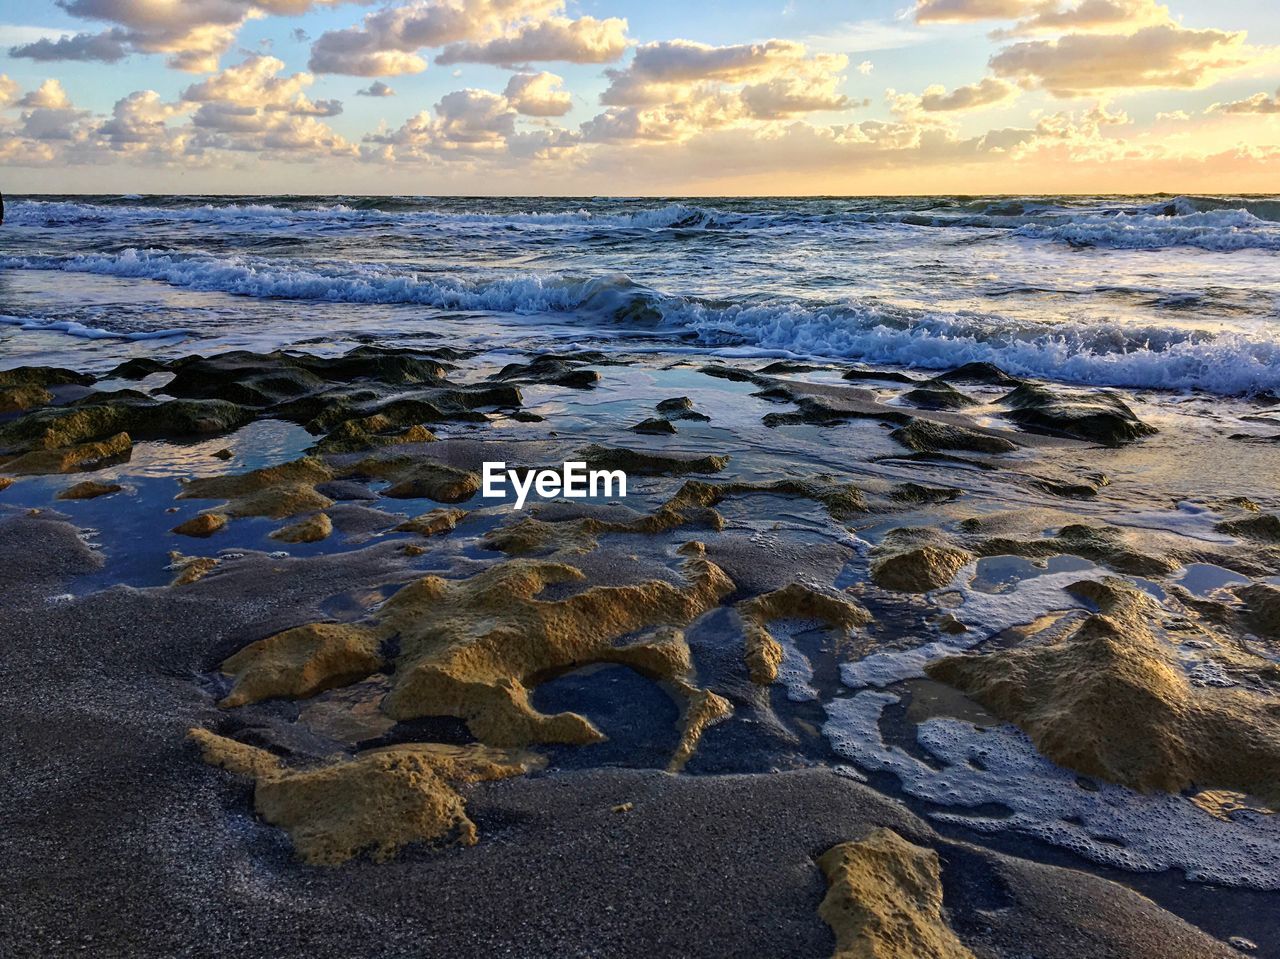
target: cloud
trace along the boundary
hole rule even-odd
[[[45,109],[65,109],[71,107],[71,102],[60,82],[55,78],[48,78],[41,85],[16,101],[18,107]]]
[[[977,83],[959,87],[948,93],[944,86],[936,85],[927,88],[920,98],[920,106],[923,110],[931,112],[949,112],[973,110],[1006,102],[1017,97],[1019,92],[1014,84],[992,77],[986,77]]]
[[[869,60],[864,60],[858,64],[857,69],[858,73],[864,76],[870,76],[874,69],[874,64]]]
[[[1015,19],[1033,12],[1041,4],[1036,0],[917,0],[914,13],[917,23],[964,22],[998,19]]]
[[[1262,114],[1267,115],[1280,114],[1280,89],[1274,96],[1261,92],[1243,100],[1226,103],[1216,103],[1207,109],[1205,113],[1218,112],[1229,114]]]
[[[562,89],[563,79],[555,74],[544,71],[536,74],[517,74],[511,77],[503,93],[516,111],[524,115],[545,117],[562,116],[572,109],[572,95]]]
[[[514,34],[485,41],[452,44],[436,57],[436,62],[442,65],[470,62],[508,66],[543,61],[556,61],[576,63],[606,63],[619,59],[628,48],[627,20],[619,18],[598,19],[588,16],[573,20],[555,17],[520,27]]]
[[[381,81],[375,81],[367,87],[356,91],[357,95],[380,98],[394,96],[396,91],[386,83]]]
[[[118,153],[140,154],[149,152],[155,158],[173,159],[181,154],[186,138],[167,127],[167,120],[183,112],[180,104],[165,103],[156,91],[144,90],[131,93],[114,104],[111,118],[97,129],[97,134],[104,139],[108,148]]]
[[[1169,9],[1153,0],[1082,0],[1073,6],[1061,7],[1052,1],[1037,8],[1034,15],[1020,21],[1008,30],[996,31],[992,36],[999,38],[1040,33],[1077,33],[1094,32],[1115,33],[1147,26],[1173,23]]]
[[[73,35],[64,35],[58,39],[42,38],[27,44],[11,47],[10,56],[38,61],[90,61],[114,63],[124,59],[131,51],[126,31],[118,29],[112,29],[100,34],[80,33]]]
[[[20,87],[18,83],[10,78],[7,74],[0,74],[0,108],[6,108],[16,104],[19,98],[20,91]]]
[[[571,19],[559,15],[564,9],[564,0],[415,0],[409,3],[382,9],[367,15],[359,26],[324,32],[313,45],[309,65],[314,72],[369,76],[390,76],[420,72],[428,66],[420,51],[442,48],[438,63],[480,62],[507,65],[556,60],[587,63],[609,62],[620,57],[627,47],[626,21],[616,18],[600,20],[590,17]]]
[[[246,21],[270,14],[300,14],[314,7],[336,5],[347,0],[59,0],[58,4],[68,14],[79,19],[104,22],[115,25],[101,32],[66,35],[56,39],[45,37],[12,48],[11,55],[40,61],[67,60],[117,62],[133,52],[170,54],[167,63],[174,68],[194,72],[216,71],[220,57],[233,46],[237,33]]]
[[[1244,45],[1245,33],[1211,29],[1195,30],[1169,24],[1145,27],[1130,35],[1070,34],[1054,40],[1025,41],[1013,44],[992,57],[989,64],[994,73],[1028,86],[1039,86],[1058,96],[1071,97],[1100,91],[1148,87],[1191,88],[1206,86],[1224,74],[1248,66],[1258,55]]]
[[[185,103],[198,105],[190,119],[195,132],[191,142],[195,149],[215,149],[283,155],[295,159],[319,156],[353,154],[354,148],[317,119],[342,113],[342,104],[336,100],[310,100],[303,91],[315,81],[311,73],[303,72],[283,76],[284,63],[271,55],[251,55],[241,62],[186,88],[180,96]]]

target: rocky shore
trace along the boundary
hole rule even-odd
[[[1061,388],[972,363],[932,378],[899,369],[587,353],[520,356],[365,346],[318,355],[293,351],[131,360],[99,374],[43,366],[0,370],[0,628],[7,645],[0,696],[9,798],[0,814],[0,938],[20,955],[542,956],[1143,957],[1279,956],[1280,784],[1280,494],[1274,484],[1280,417],[1263,404]],[[572,460],[628,474],[626,499],[504,501],[480,496],[485,461],[529,471]]]

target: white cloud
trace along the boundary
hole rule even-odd
[[[505,97],[520,114],[547,117],[565,115],[572,107],[572,95],[563,89],[563,77],[544,71],[536,74],[517,74],[511,77],[504,92]]]
[[[993,77],[986,77],[977,83],[959,87],[949,92],[942,85],[935,85],[926,89],[919,99],[921,109],[930,112],[945,112],[968,111],[1004,103],[1017,97],[1019,92],[1015,85]]]

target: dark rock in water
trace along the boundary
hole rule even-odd
[[[912,420],[908,414],[885,407],[856,408],[832,406],[815,398],[802,396],[794,399],[798,409],[791,412],[766,414],[762,421],[768,428],[781,425],[802,424],[825,426],[835,426],[861,419],[870,419],[891,423],[908,423]]]
[[[668,419],[656,418],[649,418],[629,428],[634,432],[648,434],[674,434],[677,432],[676,428]]]
[[[709,421],[711,417],[693,410],[692,400],[686,396],[681,396],[660,401],[656,406],[656,410],[668,419],[680,420]]]
[[[934,379],[950,382],[960,382],[1002,386],[1016,386],[1023,382],[1016,377],[1012,376],[993,364],[985,362],[971,362],[939,375]]]
[[[591,389],[600,381],[600,373],[582,366],[583,360],[577,357],[566,357],[543,353],[527,364],[513,363],[505,366],[489,378],[502,381],[515,381],[579,389]]]
[[[822,367],[785,360],[771,363],[762,368],[759,373],[769,375],[789,374],[807,372],[822,369]]]
[[[1095,496],[1100,488],[1109,484],[1109,478],[1102,474],[1093,473],[1081,476],[1077,479],[1055,479],[1039,476],[1030,476],[1027,481],[1031,487],[1059,496],[1073,498],[1085,498]]]
[[[907,505],[923,505],[928,504],[950,502],[960,497],[963,493],[959,489],[947,487],[931,487],[911,482],[906,482],[894,487],[890,494],[890,498],[895,502]]]
[[[322,357],[278,351],[262,354],[245,351],[234,351],[209,357],[188,357],[171,364],[175,378],[162,389],[169,395],[192,398],[224,398],[255,406],[268,406],[314,393],[331,384],[370,380],[383,385],[435,384],[443,379],[445,370],[436,360],[423,357],[412,351],[362,346],[340,357]]]
[[[861,368],[852,368],[842,373],[842,378],[848,381],[880,381],[913,384],[922,382],[919,378],[897,371],[878,370]]]
[[[579,452],[590,469],[621,470],[629,474],[644,475],[682,475],[690,473],[715,473],[724,469],[731,457],[724,455],[713,455],[688,457],[639,451],[621,447],[608,447],[600,445],[590,445]]]
[[[927,409],[960,409],[974,405],[978,402],[957,390],[945,381],[935,380],[904,393],[902,397],[919,407]]]
[[[794,402],[796,399],[796,394],[791,390],[783,385],[773,386],[750,394],[754,397],[775,402]]]
[[[1005,438],[958,426],[948,425],[920,419],[911,419],[907,425],[895,430],[889,434],[891,438],[918,452],[933,452],[941,450],[960,450],[995,454],[1011,452],[1018,448],[1017,444]]]
[[[335,501],[364,501],[375,500],[379,497],[364,484],[352,481],[336,480],[315,485],[316,492]]]
[[[148,357],[136,357],[121,363],[106,374],[105,378],[112,378],[138,380],[155,373],[164,372],[168,369],[167,365]]]
[[[745,382],[763,386],[771,385],[768,379],[754,372],[720,364],[709,364],[699,368],[699,372],[712,377],[723,379],[733,382]]]
[[[1024,383],[1000,401],[1011,408],[1004,416],[1031,431],[1075,438],[1114,446],[1155,433],[1156,429],[1140,421],[1129,406],[1116,394],[1104,391],[1084,393],[1066,392],[1060,387],[1051,388],[1042,384]]]
[[[251,409],[221,400],[200,400],[140,401],[131,397],[95,403],[90,396],[89,404],[41,409],[3,424],[0,428],[0,451],[17,452],[32,450],[49,450],[104,439],[125,431],[135,437],[177,437],[218,434],[231,431],[251,421],[255,415]]]
[[[527,423],[543,422],[546,418],[530,411],[517,409],[512,411],[508,414],[510,418],[518,422]]]
[[[50,367],[24,366],[6,370],[0,370],[0,387],[19,386],[40,386],[44,387],[62,385],[89,385],[96,381],[94,376],[62,368]]]
[[[693,405],[692,400],[686,396],[681,396],[660,401],[656,406],[657,411],[663,413],[677,413],[693,409]]]

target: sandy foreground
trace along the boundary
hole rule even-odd
[[[104,376],[42,367],[0,371],[0,709],[7,799],[0,808],[0,938],[12,955],[1011,957],[1279,955],[1280,828],[1280,523],[1278,418],[1264,402],[1074,390],[1020,380],[980,364],[937,377],[842,366],[581,354],[519,357],[365,347],[342,354],[239,354],[128,364]],[[479,493],[483,463],[555,468],[568,459],[628,474],[627,498],[531,500],[523,511]]]

